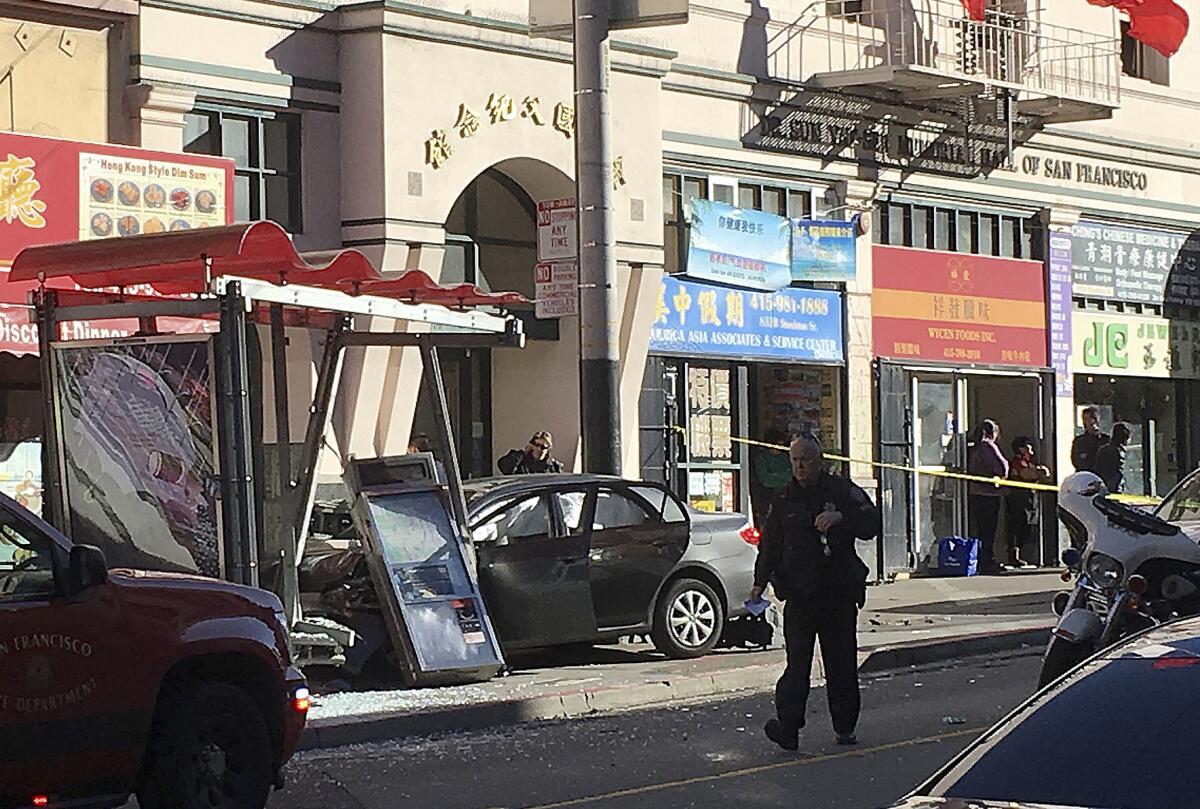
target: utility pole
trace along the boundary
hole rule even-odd
[[[619,387],[619,317],[613,220],[613,203],[609,84],[609,0],[574,0],[574,75],[576,102],[576,162],[579,282],[581,423],[584,468],[587,472],[619,475],[622,471],[622,450]]]

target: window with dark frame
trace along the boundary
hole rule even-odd
[[[1158,85],[1170,86],[1170,60],[1152,48],[1133,38],[1130,33],[1130,20],[1121,20],[1121,59],[1122,73],[1127,76],[1145,80]]]
[[[229,157],[235,160],[234,194],[235,204],[234,217],[236,221],[272,220],[292,234],[303,233],[300,162],[301,158],[300,117],[294,114],[253,113],[202,108],[185,115],[184,152]]]
[[[799,218],[806,217],[811,207],[811,194],[805,192],[751,183],[739,183],[738,190],[739,207],[746,209],[753,209],[780,216]],[[800,209],[800,213],[794,213],[791,209],[793,205]],[[807,195],[806,198],[799,195]]]
[[[939,208],[902,202],[889,202],[876,205],[872,234],[873,242],[879,244],[1004,257],[1040,260],[1040,224],[1036,217],[1025,217],[988,211]]]
[[[857,15],[862,13],[864,8],[864,4],[863,0],[826,0],[826,15],[832,17],[840,17]]]
[[[664,248],[664,266],[667,273],[676,274],[684,270],[688,236],[687,231],[691,199],[709,199],[710,182],[706,177],[666,172],[663,177]],[[808,190],[739,182],[736,188],[736,204],[743,209],[758,210],[795,219],[809,219],[812,213],[812,192]],[[732,187],[718,186],[727,189]]]
[[[685,264],[684,258],[686,254],[688,235],[688,217],[690,213],[690,201],[697,198],[707,199],[709,186],[707,178],[687,175],[667,174],[663,177],[664,245],[664,269],[669,274],[676,274],[683,271]]]

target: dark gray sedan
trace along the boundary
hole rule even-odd
[[[480,584],[498,635],[505,650],[610,640],[629,634],[650,634],[657,648],[670,657],[687,658],[705,655],[717,644],[728,618],[745,614],[743,602],[752,585],[758,534],[742,514],[708,514],[689,508],[659,484],[588,475],[530,475],[467,481],[465,486],[471,530],[478,558]]]
[[[1200,804],[1200,772],[1194,764],[1200,742],[1200,618],[1191,617],[1151,629],[1104,650],[1047,687],[999,723],[894,809],[1192,809]]]

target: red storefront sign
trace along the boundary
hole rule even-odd
[[[1043,368],[1047,363],[1047,349],[1044,266],[1038,262],[893,247],[878,246],[873,249],[873,339],[876,356],[912,360]]]
[[[3,132],[0,136],[0,267],[8,266],[22,249],[35,245],[183,230],[228,224],[233,220],[233,162],[229,159],[159,152],[112,145],[84,143]],[[29,322],[28,293],[35,284],[10,284],[5,271],[0,269],[0,351],[29,354],[37,351],[37,328]],[[100,329],[81,323],[63,327],[76,337],[133,333],[137,321],[104,323]]]

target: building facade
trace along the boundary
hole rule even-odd
[[[616,32],[610,50],[621,354],[622,440],[626,474],[666,479],[698,507],[754,511],[785,472],[770,452],[744,442],[795,429],[815,429],[885,507],[885,535],[871,552],[877,576],[884,577],[925,564],[938,537],[969,531],[963,488],[946,478],[871,464],[879,461],[923,472],[962,468],[977,423],[993,417],[1008,437],[1028,435],[1059,479],[1070,472],[1069,448],[1084,405],[1133,426],[1129,490],[1159,495],[1200,460],[1200,441],[1185,416],[1200,373],[1194,228],[1200,217],[1200,152],[1188,135],[1200,121],[1200,48],[1193,39],[1169,60],[1128,38],[1116,13],[1075,0],[1051,4],[995,0],[983,23],[968,22],[958,0],[911,4],[885,0],[706,0],[692,3],[687,25]],[[308,251],[357,246],[388,273],[422,268],[438,280],[536,295],[538,203],[573,197],[575,125],[570,43],[529,36],[527,0],[145,0],[58,0],[3,13],[9,128],[18,131],[234,158],[237,219],[274,218]],[[528,348],[447,353],[442,362],[465,473],[490,474],[498,456],[541,428],[553,432],[557,457],[580,467],[577,317],[538,318],[528,311]],[[861,225],[849,279],[796,282],[775,297],[694,277],[686,262],[696,199],[798,220],[845,220]],[[337,476],[337,455],[403,451],[411,432],[425,430],[431,416],[419,398],[420,359],[403,349],[370,349],[348,361],[331,440],[330,476]],[[763,350],[764,337],[737,314],[768,300],[781,307],[819,300],[837,310],[840,334],[832,354]],[[1058,536],[1047,516],[1038,559],[1052,559]],[[675,304],[712,292],[715,310]],[[313,359],[297,344],[295,379]]]

